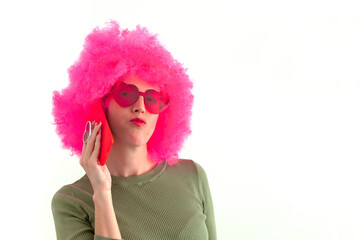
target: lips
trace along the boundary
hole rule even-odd
[[[142,123],[146,124],[146,123],[143,119],[137,118],[133,118],[135,119],[131,119],[130,121],[138,123]]]

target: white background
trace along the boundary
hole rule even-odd
[[[123,28],[134,29],[137,24],[147,27],[151,32],[159,34],[159,39],[178,61],[184,64],[194,84],[193,93],[195,97],[192,120],[192,134],[186,141],[179,157],[192,159],[202,165],[206,171],[211,189],[216,217],[218,239],[276,240],[317,239],[361,239],[361,193],[360,189],[361,171],[361,5],[356,1],[322,1],[318,0],[294,1],[279,0],[233,1],[51,1],[1,1],[0,6],[1,37],[0,41],[1,151],[1,239],[56,239],[50,203],[53,195],[61,186],[75,181],[84,174],[78,160],[60,147],[60,141],[52,124],[52,91],[64,89],[68,84],[67,68],[78,58],[86,35],[95,27],[111,19],[117,20]]]

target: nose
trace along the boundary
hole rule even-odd
[[[143,96],[139,96],[138,101],[137,99],[136,103],[133,104],[132,109],[133,112],[139,112],[144,113],[145,111],[144,98]]]

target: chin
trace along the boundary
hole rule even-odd
[[[148,139],[143,138],[145,137],[136,137],[136,135],[133,139],[131,136],[129,140],[128,138],[128,143],[135,146],[142,146],[147,144],[148,140]]]

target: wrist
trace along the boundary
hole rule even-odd
[[[107,200],[112,199],[112,196],[111,191],[95,191],[93,195],[93,197],[92,197],[94,202],[97,201],[103,201]]]

